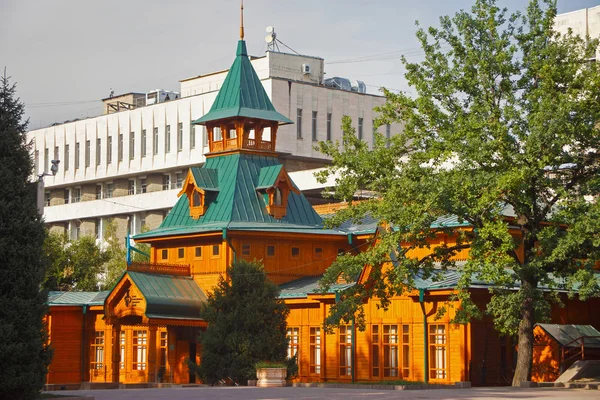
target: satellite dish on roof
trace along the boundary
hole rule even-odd
[[[270,26],[266,27],[266,32],[268,33],[272,33],[274,32],[274,28],[273,26]]]
[[[266,43],[270,44],[275,40],[275,36],[272,34],[268,35],[265,38]]]

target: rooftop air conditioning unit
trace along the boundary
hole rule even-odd
[[[311,73],[311,66],[308,64],[302,64],[302,73],[306,75]]]

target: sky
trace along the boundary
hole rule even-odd
[[[233,60],[239,33],[239,0],[0,0],[0,65],[17,85],[17,94],[25,104],[30,130],[76,118],[85,118],[101,114],[101,99],[108,97],[111,89],[117,94],[132,92],[146,92],[159,88],[179,92],[179,80],[228,68]],[[325,58],[325,76],[341,76],[364,81],[369,92],[376,93],[381,86],[396,90],[408,90],[399,54],[406,54],[409,61],[418,61],[421,54],[415,35],[417,20],[422,27],[437,26],[441,15],[452,15],[460,9],[470,9],[475,0],[245,0],[244,5],[245,38],[250,55],[261,56],[266,50],[265,27],[274,26],[278,39],[298,53]],[[600,0],[558,0],[558,12],[562,13],[599,5]],[[513,11],[525,9],[528,0],[498,0],[500,5]],[[368,62],[338,62],[376,55]]]

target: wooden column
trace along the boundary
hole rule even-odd
[[[111,366],[112,376],[111,381],[115,383],[119,382],[120,366],[120,334],[121,330],[119,324],[112,324],[110,344],[111,346]],[[109,343],[107,340],[105,343]]]
[[[147,382],[156,382],[156,374],[158,369],[157,356],[157,325],[150,325],[148,331],[148,341],[147,345],[148,359]]]

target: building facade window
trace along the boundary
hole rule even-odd
[[[112,136],[108,136],[107,141],[107,154],[106,158],[107,160],[107,164],[111,164],[112,162]]]
[[[183,174],[181,173],[176,173],[176,188],[181,188],[183,183]]]
[[[103,193],[102,189],[102,185],[101,184],[97,184],[99,185],[96,185],[96,199],[102,199],[102,193]]]
[[[409,325],[385,324],[383,325],[372,325],[371,337],[372,347],[371,356],[373,377],[381,377],[381,370],[384,378],[410,378],[410,344]]]
[[[77,187],[77,188],[72,189],[71,194],[71,202],[73,203],[77,203],[81,201],[81,188]]]
[[[251,248],[250,244],[242,244],[242,248],[241,251],[242,255],[250,256]]]
[[[312,135],[312,139],[313,141],[317,141],[318,140],[317,135],[317,111],[313,111],[312,114],[312,123],[311,127]]]
[[[163,190],[169,190],[171,185],[170,184],[170,175],[163,175],[163,184],[162,186]]]
[[[299,366],[299,354],[300,336],[299,338],[300,328],[298,327],[288,327],[287,332],[288,344],[287,357],[289,358],[296,357],[296,361]]]
[[[85,156],[85,167],[89,167],[90,165],[91,141],[89,140],[86,141]]]
[[[275,245],[267,245],[266,252],[267,257],[274,257],[275,255]]]
[[[121,370],[125,369],[126,357],[126,332],[124,331],[120,331],[119,339],[120,349],[120,363],[119,365]]]
[[[165,144],[164,142],[165,148],[165,153],[169,153],[170,151],[170,141],[171,143],[170,136],[170,125],[166,125],[165,132]]]
[[[300,248],[298,247],[291,247],[291,257],[295,258],[300,256]]]
[[[202,247],[198,246],[196,248],[195,246],[195,251],[194,256],[195,258],[200,259],[202,258]]]
[[[135,132],[130,132],[129,143],[129,159],[132,160],[134,159],[135,153]]]
[[[140,192],[142,193],[146,193],[147,191],[147,179],[143,178],[141,178],[140,181]]]
[[[99,166],[101,163],[101,138],[97,138],[96,143],[96,166]]]
[[[63,196],[63,200],[64,204],[69,204],[70,202],[70,190],[68,189],[64,189]]]
[[[359,140],[363,140],[363,131],[364,119],[362,118],[358,118],[358,138]]]
[[[92,352],[91,350],[92,359],[90,368],[93,370],[102,370],[104,367],[104,331],[95,331],[94,336],[94,341],[92,344]]]
[[[303,109],[299,108],[297,110],[296,127],[297,139],[302,139],[302,110]]]
[[[79,169],[80,165],[80,143],[78,142],[76,142],[75,147],[75,169]]]
[[[183,147],[183,123],[179,122],[181,123],[178,123],[177,142],[177,150],[178,152],[182,151]]]
[[[143,330],[139,330],[137,331],[133,331],[133,360],[132,364],[133,370],[146,370],[147,364],[147,331]]]
[[[102,220],[103,219],[100,218],[96,219],[94,224],[95,234],[95,238],[101,240],[103,235],[102,234]]]
[[[54,160],[58,160],[59,158],[59,147],[57,146],[55,146],[54,151]]]
[[[167,260],[168,258],[168,249],[164,249],[162,250],[161,251],[161,259],[163,260]]]
[[[168,336],[166,331],[162,331],[160,332],[159,355],[159,367],[166,369],[168,357]]]
[[[442,324],[434,324],[429,326],[429,374],[430,379],[447,379],[447,347],[446,326]]]
[[[352,332],[353,334],[351,325],[341,325],[339,328],[339,376],[352,376]]]
[[[218,245],[213,245],[212,248],[212,253],[213,257],[218,257],[220,254],[220,246]]]
[[[113,197],[114,185],[113,183],[107,183],[106,186],[105,198],[111,198]]]
[[[144,129],[142,130],[141,139],[141,144],[140,153],[142,158],[147,156],[146,155],[147,141],[147,136],[146,129]]]
[[[326,138],[327,141],[331,141],[332,139],[332,113],[328,113],[327,116]]]
[[[36,175],[39,174],[39,150],[35,150],[34,157],[34,161],[35,173]]]
[[[178,258],[179,259],[184,259],[185,257],[185,248],[178,248],[178,254],[177,252]]]
[[[65,145],[64,154],[64,170],[67,171],[69,170],[70,164],[70,145],[68,144]]]
[[[195,126],[193,123],[193,121],[191,121],[190,124],[189,137],[190,145],[190,149],[194,149],[196,145],[196,137]]]
[[[159,127],[154,127],[153,130],[153,154],[158,154],[159,137],[158,128]]]
[[[310,327],[309,332],[309,347],[310,354],[309,367],[309,374],[321,374],[321,327]]]
[[[128,193],[129,195],[133,195],[136,193],[136,189],[135,180],[129,180],[128,183]]]
[[[122,161],[123,159],[123,134],[119,134],[118,137],[118,161]]]
[[[49,172],[50,168],[50,163],[49,148],[45,148],[44,155],[44,171],[45,173]]]
[[[51,202],[51,193],[49,191],[45,191],[44,194],[44,205],[46,206],[50,206]]]

